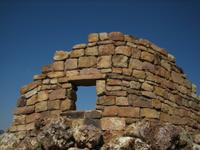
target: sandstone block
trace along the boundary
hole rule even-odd
[[[35,105],[35,112],[40,112],[47,111],[47,101],[43,101],[38,103]]]
[[[67,99],[66,100],[62,100],[61,103],[60,109],[63,111],[70,110],[72,108],[72,104],[73,105],[71,100]]]
[[[146,108],[142,108],[141,111],[141,117],[150,118],[155,119],[159,119],[160,115],[160,112],[157,111],[153,109]]]
[[[113,117],[118,115],[118,107],[116,106],[108,106],[106,107],[105,107],[103,112],[102,115],[104,117]]]
[[[50,80],[50,84],[57,84],[58,83],[58,79],[56,78],[54,78]]]
[[[27,131],[35,129],[35,123],[34,122],[32,123],[27,124],[26,123],[25,128]]]
[[[142,91],[141,94],[146,97],[150,98],[154,98],[152,99],[156,98],[156,97],[155,93],[148,91]]]
[[[66,71],[66,76],[68,77],[72,76],[76,76],[79,75],[79,71],[77,70],[69,70],[71,71]],[[62,79],[59,79],[59,82],[63,83],[69,81],[67,79],[69,78],[65,78],[64,80],[64,77],[62,81]]]
[[[107,79],[107,85],[121,85],[122,83],[122,81],[121,80],[113,79]]]
[[[99,48],[99,55],[110,55],[114,54],[114,45],[112,44],[109,44],[105,45],[100,45]]]
[[[136,69],[141,70],[142,68],[142,61],[141,61],[137,59],[130,59],[129,66],[130,69]]]
[[[125,127],[125,119],[123,118],[109,117],[107,118],[102,118],[101,121],[101,126],[102,130],[123,130]]]
[[[145,70],[146,70],[153,73],[155,72],[155,66],[152,64],[148,62],[143,62],[142,65],[142,69]]]
[[[111,56],[100,56],[102,57],[98,57],[97,67],[100,68],[110,68],[112,64],[111,60]]]
[[[40,74],[38,75],[34,75],[33,78],[35,80],[41,80],[46,78],[46,74]]]
[[[27,99],[36,94],[37,94],[38,90],[38,88],[34,88],[36,89],[33,89],[25,94],[24,95],[26,99]]]
[[[111,40],[116,41],[123,41],[124,40],[124,36],[123,33],[119,32],[110,32],[108,35]]]
[[[73,58],[79,57],[84,55],[84,49],[74,49],[76,50],[72,50],[70,54],[70,57]]]
[[[64,51],[56,51],[53,58],[55,60],[64,60],[68,58],[69,54],[68,52]]]
[[[143,90],[149,91],[153,91],[154,87],[148,83],[146,82],[144,82],[141,87]]]
[[[114,96],[100,96],[102,97],[98,97],[97,102],[98,105],[106,105],[104,106],[114,105],[115,103],[115,101],[116,97]]]
[[[108,86],[107,84],[106,89],[108,91],[118,91],[122,89],[122,87],[120,86]]]
[[[60,109],[60,100],[54,100],[52,101],[48,101],[48,105],[47,103],[48,107],[48,110],[56,110]]]
[[[144,107],[151,108],[152,107],[151,102],[149,99],[142,97],[137,97],[136,99],[132,100],[132,105],[135,107]]]
[[[85,114],[85,118],[92,119],[97,119],[101,118],[102,114],[101,116],[101,111],[95,110],[89,110],[91,111],[86,111]]]
[[[82,49],[86,48],[87,45],[82,43],[83,44],[75,44],[73,47],[73,49]]]
[[[98,51],[97,46],[93,47],[87,47],[85,50],[85,55],[94,56],[98,55]]]
[[[26,104],[29,105],[34,105],[37,101],[37,95],[36,94],[34,95],[28,99],[27,100]]]
[[[98,33],[92,33],[88,35],[88,42],[92,42],[90,43],[94,42],[97,42],[99,40],[99,36]]]
[[[34,106],[27,106],[23,107],[17,107],[14,114],[16,115],[23,114],[28,114],[33,113],[35,109],[34,110]]]
[[[97,58],[93,56],[90,56],[86,57],[80,57],[79,60],[79,65],[77,65],[81,68],[94,67],[95,67],[97,63]]]
[[[25,97],[26,96],[21,96],[17,101],[17,107],[22,107],[26,106],[26,101],[27,101]]]
[[[141,59],[146,61],[153,62],[154,60],[154,55],[145,51],[144,50],[141,54]]]
[[[127,95],[127,91],[119,90],[121,91],[107,91],[106,94],[110,96],[126,96]]]
[[[39,93],[38,91],[37,100],[39,101],[43,101],[48,99],[48,91],[40,91]]]
[[[109,39],[108,34],[109,33],[104,32],[103,33],[99,33],[99,36],[100,40],[104,41],[102,40],[108,40]]]
[[[25,115],[15,115],[14,118],[14,124],[16,125],[20,125],[25,124]]]
[[[20,93],[23,94],[24,94],[33,89],[39,86],[40,84],[41,86],[41,81],[33,81],[35,82],[31,82],[30,84],[24,86],[20,89]]]
[[[26,121],[26,125],[28,123],[34,122],[38,119],[40,118],[41,114],[39,113],[33,113],[29,115],[26,115],[26,119],[25,117]]]
[[[47,76],[50,78],[56,78],[63,77],[65,75],[64,72],[58,71],[54,72],[51,72],[47,73]]]
[[[170,71],[171,69],[171,65],[167,62],[169,61],[163,60],[161,60],[161,66],[165,68],[166,70]]]
[[[161,109],[162,104],[160,100],[156,99],[153,99],[152,102],[152,107],[156,109]]]
[[[66,97],[66,89],[59,88],[61,89],[57,89],[53,91],[49,94],[49,99],[52,100],[61,99],[65,99]]]
[[[105,82],[104,80],[97,80],[96,83],[96,89],[97,95],[103,95],[105,92],[106,91]]]
[[[116,97],[116,105],[121,106],[128,106],[129,105],[128,98],[126,97]]]
[[[132,52],[132,48],[128,46],[118,46],[117,48],[116,46],[115,53],[116,54],[121,54],[127,56],[131,56]]]
[[[121,117],[137,117],[137,119],[140,115],[140,109],[139,108],[129,107],[119,107],[118,111],[118,115]]]
[[[53,70],[56,71],[63,71],[64,69],[64,61],[55,61],[53,64]]]
[[[183,84],[184,82],[182,75],[176,72],[172,71],[171,75],[172,79],[172,81],[176,83]]]
[[[65,69],[67,70],[76,69],[78,65],[78,63],[77,59],[67,59],[65,63]]]
[[[146,75],[144,71],[137,70],[133,70],[132,75],[134,77],[143,79],[147,76]]]
[[[116,67],[127,67],[128,57],[123,55],[114,55],[112,58],[113,66]]]
[[[135,89],[140,89],[141,85],[141,83],[136,81],[131,81],[130,84],[130,88]]]

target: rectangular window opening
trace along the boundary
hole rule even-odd
[[[77,86],[77,92],[76,90],[77,97],[76,106],[76,110],[79,111],[84,110],[82,111],[87,110],[95,110],[96,108],[96,101],[97,97],[96,90],[96,86]]]

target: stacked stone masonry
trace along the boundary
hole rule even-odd
[[[96,90],[97,96],[95,109],[99,113],[93,113],[89,115],[99,120],[100,127],[104,130],[123,130],[129,124],[137,120],[144,119],[154,121],[169,122],[182,127],[191,132],[200,131],[200,98],[196,93],[196,86],[189,81],[181,68],[176,65],[174,56],[166,52],[166,50],[152,43],[147,40],[138,38],[118,32],[112,32],[110,33],[93,33],[88,35],[88,44],[80,44],[74,45],[71,51],[56,51],[53,59],[53,63],[43,67],[41,75],[34,75],[33,82],[25,86],[20,89],[21,96],[17,103],[17,107],[14,114],[14,119],[10,131],[14,132],[24,130],[31,130],[35,128],[36,121],[42,118],[53,116],[59,116],[76,109],[76,96],[77,86],[81,85],[85,86],[96,85]]]

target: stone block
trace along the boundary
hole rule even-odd
[[[179,73],[172,71],[171,75],[172,81],[176,83],[183,84],[184,82],[182,75]]]
[[[124,36],[123,33],[119,32],[110,32],[108,35],[111,40],[116,41],[123,41],[124,40]]]
[[[76,59],[67,59],[65,63],[65,70],[77,69],[76,68],[78,67],[78,60]]]
[[[154,99],[155,97],[156,99],[156,96],[154,92],[146,91],[142,91],[141,94],[146,97]]]
[[[152,107],[156,109],[161,109],[162,104],[160,100],[156,99],[153,99],[152,102]]]
[[[104,117],[113,117],[118,115],[118,107],[116,106],[108,106],[106,107],[105,107],[103,112],[102,115]]]
[[[68,58],[69,54],[69,52],[63,51],[56,51],[54,55],[53,59],[57,61],[62,60],[64,60]]]
[[[29,114],[34,112],[35,110],[34,106],[26,106],[24,107],[17,107],[14,114],[16,115],[25,114]]]
[[[105,80],[97,80],[96,83],[96,89],[97,95],[101,95],[105,94],[106,89],[105,84]]]
[[[149,118],[154,119],[159,119],[160,115],[160,112],[153,109],[147,108],[142,108],[141,111],[141,117]]]
[[[47,106],[48,104],[48,110],[56,110],[60,109],[60,100],[55,100],[51,101],[48,101]]]
[[[127,67],[128,59],[128,57],[123,55],[114,55],[112,58],[112,62],[114,67]]]
[[[102,118],[101,121],[101,126],[102,130],[122,130],[124,129],[126,124],[125,125],[125,120],[124,118],[110,117],[104,117],[106,118]]]
[[[100,96],[102,97],[98,97],[97,102],[98,105],[106,105],[104,106],[114,105],[115,103],[116,97],[114,96]]]
[[[110,96],[126,96],[127,95],[127,91],[119,90],[121,91],[107,91],[106,94]]]
[[[105,41],[103,40],[108,40],[109,39],[108,34],[109,33],[104,32],[103,33],[99,33],[99,36],[100,40]]]
[[[33,113],[29,115],[26,115],[26,119],[25,117],[26,121],[26,124],[33,122],[34,122],[41,117],[41,114],[39,113]]]
[[[80,57],[79,60],[78,67],[80,68],[95,67],[97,64],[97,58],[93,56],[89,56],[87,57]]]
[[[37,94],[38,90],[38,88],[35,88],[25,94],[24,95],[26,99],[30,98],[31,97],[36,94]]]
[[[153,91],[154,87],[153,86],[146,82],[144,82],[141,87],[143,90],[148,91]]]
[[[63,112],[61,115],[71,119],[83,119],[85,114],[85,112],[83,111],[65,111],[67,112]]]
[[[122,90],[122,86],[108,86],[107,84],[106,89],[108,91],[117,91]]]
[[[117,48],[116,46],[115,53],[116,54],[121,54],[127,56],[131,56],[132,52],[132,48],[128,46],[118,46]]]
[[[56,71],[63,71],[64,69],[64,61],[55,61],[53,64],[53,70]]]
[[[66,100],[62,100],[61,103],[60,109],[63,111],[70,110],[72,107],[72,101],[68,99],[64,99]]]
[[[99,53],[98,51],[99,55],[110,55],[114,54],[115,48],[114,50],[114,45],[112,44],[107,44],[105,45],[100,45],[99,48]]]
[[[34,75],[33,78],[35,80],[41,80],[46,78],[46,74],[40,74],[38,75]]]
[[[153,62],[154,60],[154,55],[145,51],[144,50],[141,54],[141,59],[149,62]]]
[[[66,76],[68,77],[72,76],[76,76],[79,75],[79,71],[77,70],[69,70],[71,71],[66,71]],[[66,79],[62,81],[63,80],[59,80],[59,82],[64,83],[62,82],[67,82],[68,80],[68,78],[64,78]]]
[[[39,93],[38,91],[37,100],[38,101],[43,101],[48,99],[48,91],[40,91]]]
[[[118,115],[121,117],[130,117],[139,118],[140,114],[140,109],[135,107],[119,107],[118,111]]]
[[[121,106],[128,106],[129,104],[128,98],[126,97],[116,97],[116,105]]]
[[[24,86],[20,89],[20,93],[23,94],[24,94],[33,89],[39,86],[40,84],[41,86],[41,81],[36,81],[29,83],[29,84]]]
[[[49,94],[49,100],[63,99],[67,98],[66,97],[66,89],[65,89],[59,88],[61,89],[57,89],[53,91]]]
[[[40,112],[47,111],[47,101],[43,101],[38,103],[35,105],[35,112]]]
[[[73,47],[73,49],[82,49],[86,48],[87,45],[83,43],[81,44],[75,44]]]
[[[90,43],[94,42],[97,42],[99,40],[99,36],[98,33],[92,33],[88,35],[88,42],[92,42]]]
[[[132,59],[131,57],[129,64],[129,68],[132,69],[136,69],[141,70],[142,68],[142,61],[141,61],[137,59]]]
[[[75,58],[80,57],[84,55],[84,49],[74,49],[76,50],[72,50],[70,54],[70,58]]]
[[[21,96],[17,101],[17,107],[22,107],[26,106],[26,101],[27,101],[25,97],[26,96]]]
[[[97,46],[93,46],[95,47],[87,47],[85,50],[85,55],[92,56],[97,56],[98,55],[98,51]]]
[[[143,79],[147,76],[146,75],[144,71],[137,70],[133,70],[132,75],[134,77]]]
[[[137,97],[136,99],[132,100],[132,105],[135,107],[144,107],[151,108],[152,107],[151,100],[148,99],[143,97]]]
[[[101,115],[101,111],[95,110],[89,110],[91,111],[86,111],[85,114],[85,118],[92,119],[97,119],[101,118],[102,114]]]
[[[47,76],[50,78],[56,78],[63,77],[65,75],[64,72],[58,71],[54,71],[56,72],[51,72],[47,73]]]
[[[142,65],[142,69],[145,70],[146,70],[153,73],[155,72],[155,66],[151,63],[147,62],[143,62]]]
[[[58,83],[58,79],[56,78],[54,78],[50,80],[50,84],[57,84]]]
[[[27,100],[26,104],[29,105],[34,105],[37,101],[37,95],[36,94],[34,95],[28,99]]]
[[[35,123],[34,122],[32,123],[26,124],[25,128],[26,130],[27,131],[35,129]]]
[[[122,81],[121,80],[113,79],[107,79],[107,85],[121,85],[122,83]]]
[[[171,66],[169,62],[163,59],[162,61],[161,59],[161,66],[165,68],[166,70],[170,71],[171,70]]]
[[[110,68],[112,64],[111,60],[111,56],[100,56],[102,57],[98,57],[97,63],[97,67],[100,68]]]
[[[140,89],[141,85],[141,83],[136,81],[130,81],[130,88],[135,89]]]
[[[25,115],[15,115],[14,118],[14,125],[20,125],[25,124]]]

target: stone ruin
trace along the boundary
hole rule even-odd
[[[17,103],[17,107],[14,113],[14,117],[12,125],[9,130],[10,132],[25,131],[33,130],[36,126],[37,121],[46,118],[54,116],[62,116],[68,118],[71,125],[82,124],[92,124],[100,128],[104,131],[109,130],[123,130],[128,125],[135,121],[143,119],[155,122],[168,122],[181,127],[192,133],[200,130],[200,98],[196,93],[196,86],[189,81],[181,68],[176,65],[174,56],[168,53],[165,49],[161,48],[147,40],[138,38],[118,32],[112,32],[110,33],[93,33],[88,35],[88,44],[78,44],[73,46],[71,51],[56,51],[53,59],[53,63],[43,67],[41,75],[34,75],[33,81],[27,85],[23,86],[20,90],[21,95]],[[95,110],[85,111],[76,111],[76,92],[78,86],[96,86],[96,91],[97,97]]]

